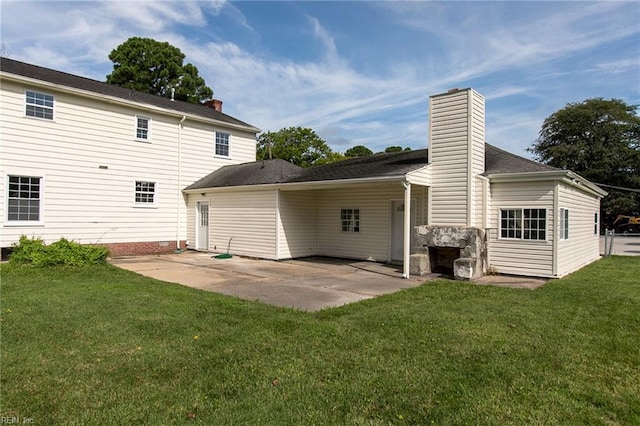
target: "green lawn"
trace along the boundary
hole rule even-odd
[[[33,424],[87,425],[92,424],[294,424],[640,424],[640,258],[614,257],[602,260],[565,279],[553,281],[536,291],[496,288],[442,280],[380,298],[312,314],[240,300],[148,279],[109,265],[82,269],[58,268],[41,269],[1,266],[1,415],[33,420]]]

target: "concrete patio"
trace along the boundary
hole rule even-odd
[[[440,274],[402,279],[400,267],[374,262],[317,257],[284,261],[275,261],[245,258],[235,256],[229,259],[214,259],[212,254],[188,251],[178,254],[116,258],[111,261],[114,265],[152,278],[249,300],[258,300],[271,305],[296,308],[306,311],[315,311],[372,298],[404,289],[419,286],[426,281],[443,278]],[[536,288],[547,281],[527,278],[491,276],[482,278],[477,284],[489,284],[523,288]]]

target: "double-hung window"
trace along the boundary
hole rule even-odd
[[[341,230],[344,232],[360,232],[360,209],[356,208],[348,208],[346,209],[341,209]]]
[[[564,208],[560,208],[559,219],[560,231],[559,240],[565,240],[569,238],[569,210]]]
[[[215,155],[223,157],[230,157],[230,134],[222,132],[215,132]]]
[[[41,187],[43,178],[34,176],[21,176],[9,175],[8,179],[7,222],[27,222],[32,223],[41,222],[42,208]]]
[[[598,212],[594,213],[594,235],[598,235],[599,233],[599,222],[598,218],[599,214],[597,213]]]
[[[141,116],[136,116],[136,139],[143,140],[145,141],[150,139],[150,118]]]
[[[546,240],[546,209],[534,209],[525,208],[521,209],[500,209],[500,238],[505,239],[538,240]]]
[[[54,97],[51,95],[30,91],[26,91],[25,96],[25,115],[29,117],[33,117],[51,120],[53,120],[54,102]]]
[[[135,181],[135,203],[138,205],[153,205],[155,202],[156,186],[156,182],[142,181]]]

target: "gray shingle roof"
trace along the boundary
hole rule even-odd
[[[334,163],[304,169],[280,159],[253,162],[223,167],[185,188],[185,190],[264,184],[307,182],[349,179],[375,178],[393,176],[400,176],[428,165],[428,149],[417,150],[394,153],[375,154],[370,156],[349,159]],[[506,173],[539,172],[559,170],[507,152],[491,145],[485,144],[485,175],[496,173]]]
[[[533,161],[508,152],[489,144],[485,144],[485,173],[482,175],[510,173],[542,172],[547,171],[560,171],[560,169]]]
[[[290,178],[297,175],[303,168],[281,159],[275,159],[269,160],[225,166],[217,170],[192,184],[185,189],[195,189],[251,185],[282,183],[288,182]]]
[[[106,83],[26,63],[3,57],[0,61],[0,71],[73,88],[141,103],[197,116],[248,128],[257,133],[260,130],[253,126],[221,112],[217,111],[212,108],[180,101],[171,101],[170,99],[141,92]]]

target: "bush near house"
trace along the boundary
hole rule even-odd
[[[39,266],[39,267],[64,265],[71,266],[86,266],[104,263],[108,255],[108,250],[104,247],[84,245],[63,238],[49,245],[45,245],[41,238],[29,238],[23,235],[13,249],[9,259],[10,263],[17,264]]]

